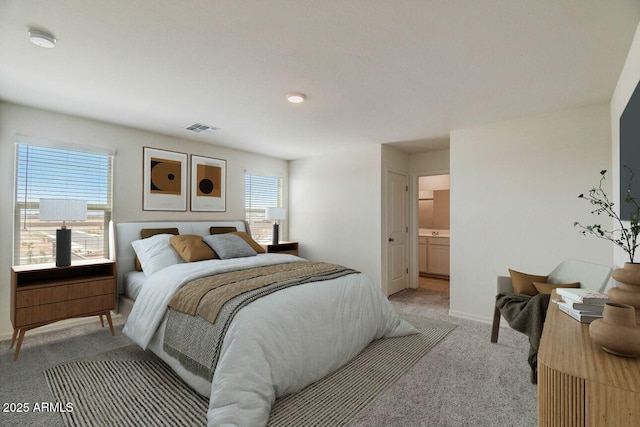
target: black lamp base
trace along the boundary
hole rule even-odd
[[[71,266],[71,229],[57,229],[56,232],[56,266]]]
[[[273,227],[272,244],[274,245],[278,245],[279,243],[279,224],[274,222]]]

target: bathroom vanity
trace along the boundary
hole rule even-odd
[[[419,271],[420,275],[428,275],[442,277],[448,277],[450,260],[449,255],[450,243],[449,230],[421,230],[418,237]]]

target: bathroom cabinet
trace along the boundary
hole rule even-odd
[[[450,246],[448,237],[427,237],[427,274],[443,276],[449,276],[449,263],[450,265],[449,250]]]
[[[418,252],[419,254],[419,273],[427,274],[427,237],[421,236],[419,238]]]
[[[426,275],[445,276],[449,276],[449,266],[450,262],[449,253],[450,244],[449,237],[423,236],[419,236],[419,243],[418,247],[419,257],[419,272]]]

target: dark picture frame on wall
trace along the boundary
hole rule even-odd
[[[632,171],[634,175],[631,184],[631,196],[638,198],[640,195],[640,82],[639,82],[629,100],[620,118],[620,219],[629,221],[633,212],[637,209],[630,204],[624,202],[627,195],[627,187],[630,181]]]
[[[143,147],[143,210],[182,211],[187,211],[187,184],[188,176],[187,154],[183,153],[147,147]]]
[[[191,155],[191,211],[223,212],[226,211],[226,160],[196,155]]]

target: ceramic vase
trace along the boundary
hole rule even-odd
[[[609,289],[607,293],[610,301],[615,303],[631,305],[635,308],[636,316],[640,318],[640,263],[634,263],[626,262],[623,268],[614,270],[612,273],[612,278],[619,282],[620,286]]]
[[[629,357],[637,357],[640,353],[640,329],[637,325],[634,307],[629,305],[609,302],[604,305],[603,318],[595,320],[589,325],[589,334],[593,341],[607,352],[618,356]]]

